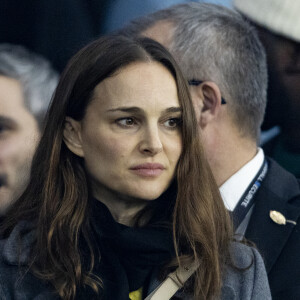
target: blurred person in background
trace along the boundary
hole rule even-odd
[[[274,136],[268,141],[263,146],[265,153],[277,161],[282,166],[299,178],[300,176],[300,16],[300,0],[235,0],[234,3],[235,8],[254,24],[259,34],[259,36],[266,50],[268,66],[269,83],[268,86],[268,99],[265,119],[263,125],[262,129],[268,129],[274,126],[278,125],[280,129],[280,133]]]
[[[8,44],[0,44],[0,215],[3,216],[9,207],[14,201],[24,190],[29,178],[30,168],[32,159],[43,128],[44,117],[58,80],[58,76],[45,59],[26,50],[22,47]]]
[[[296,178],[271,159],[265,156],[263,150],[257,146],[260,138],[260,126],[263,120],[266,104],[267,76],[266,54],[255,30],[239,13],[221,6],[202,3],[189,3],[172,7],[133,21],[120,32],[128,36],[144,35],[157,40],[167,47],[177,60],[190,84],[190,89],[205,150],[226,207],[231,212],[237,233],[256,243],[264,258],[272,292],[274,299],[300,299],[300,258],[299,254],[300,244],[300,189]]]

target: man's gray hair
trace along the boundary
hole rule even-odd
[[[263,120],[266,105],[267,71],[265,51],[254,29],[239,13],[222,6],[206,3],[199,3],[191,2],[184,4],[179,4],[133,21],[119,33],[129,36],[138,36],[160,21],[169,21],[174,27],[173,37],[169,49],[178,62],[187,79],[208,80],[213,81],[218,85],[232,115],[234,121],[242,134],[258,140],[260,131],[260,127]]]
[[[49,62],[40,56],[31,52],[20,46],[8,44],[0,44],[0,76],[4,76],[18,80],[22,86],[25,106],[28,110],[36,119],[41,130],[43,124],[44,118],[54,91],[57,85],[58,79],[58,75],[51,67]]]

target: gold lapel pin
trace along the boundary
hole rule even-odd
[[[296,222],[291,220],[287,220],[284,215],[277,211],[271,210],[269,216],[270,214],[270,218],[277,224],[282,225],[286,225],[286,223],[290,223],[294,225],[298,224]]]

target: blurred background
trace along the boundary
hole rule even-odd
[[[22,45],[29,49],[46,57],[59,72],[63,69],[70,57],[78,51],[83,46],[100,35],[118,29],[131,20],[135,18],[175,4],[189,2],[188,0],[1,0],[0,9],[0,43],[9,43]],[[192,1],[195,2],[208,2],[231,6],[231,0],[208,0],[204,1]]]

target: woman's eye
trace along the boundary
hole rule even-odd
[[[6,132],[10,129],[8,126],[0,124],[0,135],[5,133]]]
[[[181,118],[171,118],[164,122],[164,126],[166,126],[166,127],[174,129],[180,126],[181,122]]]
[[[128,127],[132,126],[136,124],[136,120],[135,122],[134,118],[129,117],[127,118],[122,118],[117,120],[116,122],[117,124],[122,126],[124,127]]]

